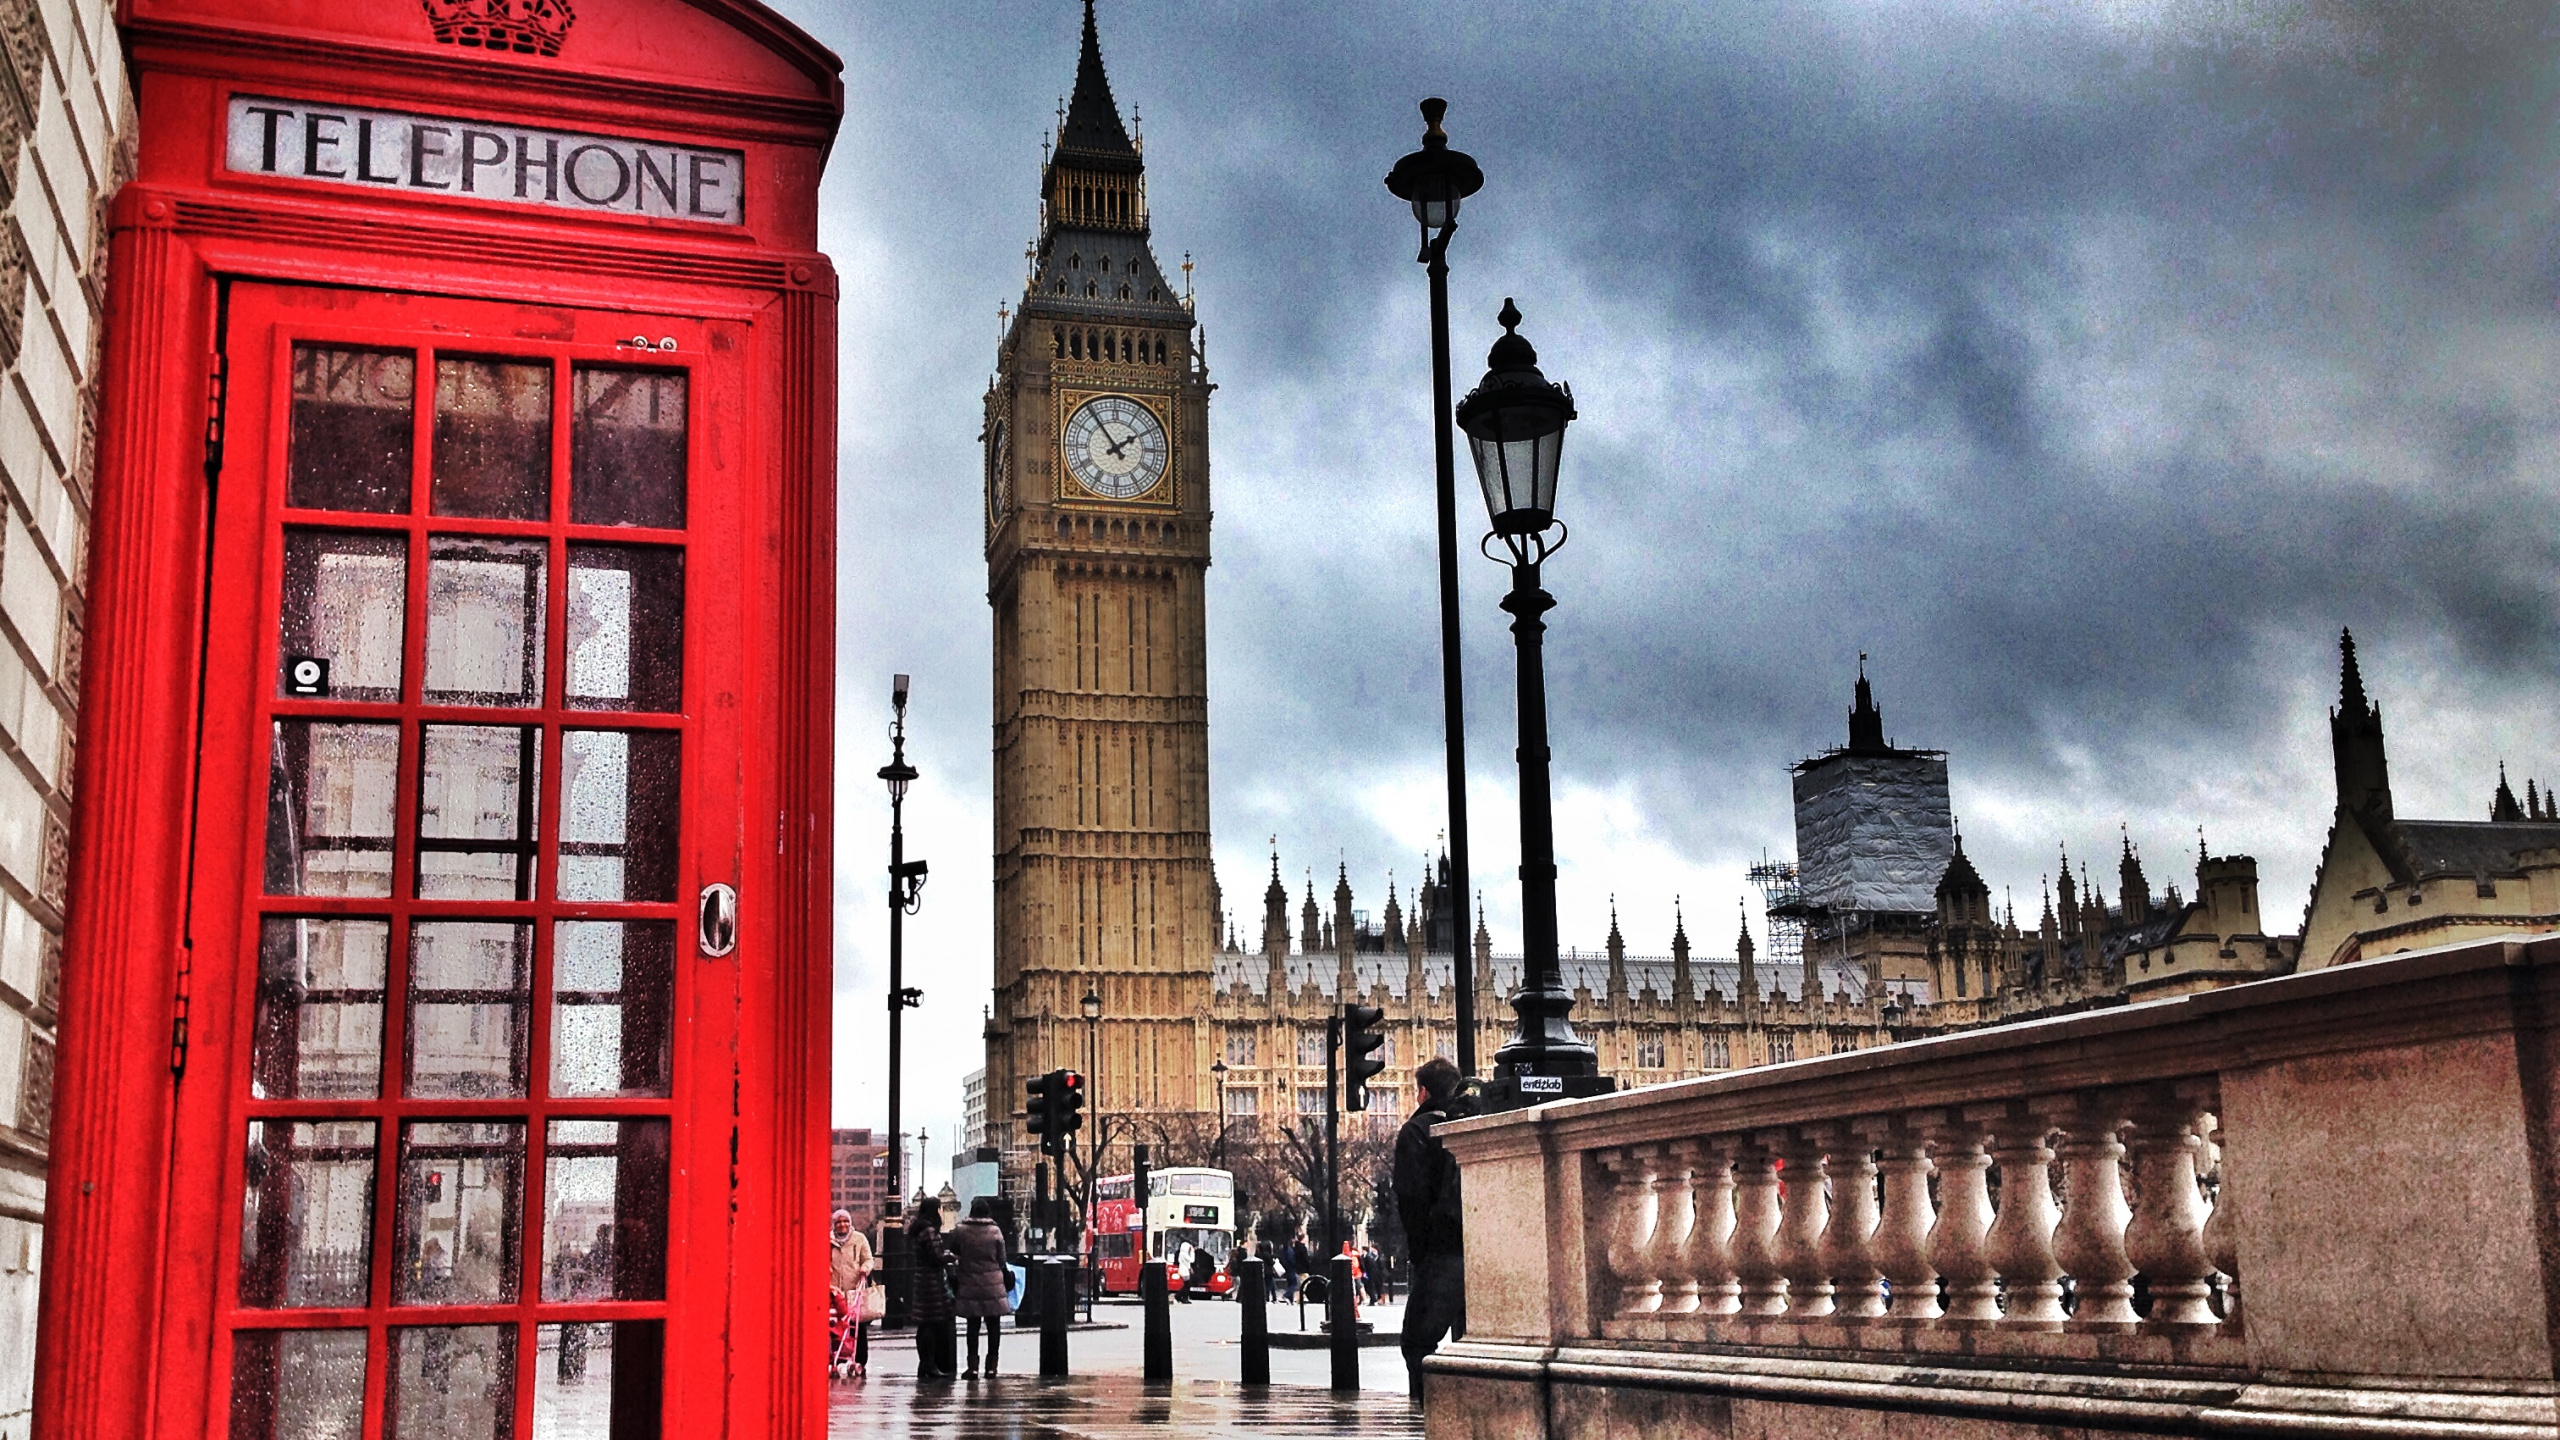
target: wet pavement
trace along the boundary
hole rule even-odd
[[[1037,1333],[1007,1330],[998,1377],[917,1384],[911,1339],[905,1334],[874,1338],[872,1378],[831,1386],[830,1415],[833,1436],[931,1440],[1105,1440],[1180,1427],[1183,1440],[1222,1440],[1348,1434],[1420,1437],[1420,1418],[1407,1401],[1401,1355],[1392,1347],[1362,1349],[1362,1390],[1338,1397],[1328,1387],[1330,1358],[1325,1350],[1271,1351],[1273,1385],[1249,1388],[1240,1384],[1239,1308],[1226,1301],[1173,1307],[1175,1382],[1150,1386],[1141,1380],[1143,1338],[1136,1304],[1103,1303],[1094,1318],[1117,1328],[1074,1331],[1070,1337],[1071,1378],[1037,1379]],[[1401,1324],[1401,1307],[1379,1307],[1363,1315],[1388,1334]],[[1296,1330],[1295,1309],[1275,1308],[1268,1317],[1275,1332]]]
[[[1260,1440],[1264,1437],[1331,1436],[1421,1436],[1421,1418],[1400,1394],[1369,1390],[1341,1396],[1325,1388],[1280,1384],[1250,1388],[1230,1380],[1181,1380],[1152,1386],[1128,1374],[1089,1375],[1049,1380],[1009,1373],[994,1380],[936,1382],[922,1386],[903,1370],[831,1387],[830,1434],[837,1437],[880,1437],[884,1440],[1114,1440],[1179,1428],[1184,1440]]]

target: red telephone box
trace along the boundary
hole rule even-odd
[[[815,248],[816,183],[842,107],[835,57],[751,0],[123,0],[140,120],[139,176],[116,199],[73,875],[36,1424],[58,1437],[425,1437],[814,1435],[823,1424],[833,492],[833,270]]]

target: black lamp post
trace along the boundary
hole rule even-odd
[[[1502,1108],[1611,1091],[1615,1082],[1599,1074],[1595,1048],[1575,1035],[1569,1020],[1573,998],[1562,982],[1558,957],[1556,885],[1546,703],[1542,658],[1543,616],[1556,602],[1539,584],[1540,564],[1564,544],[1567,530],[1555,516],[1561,439],[1576,410],[1569,390],[1543,377],[1532,345],[1516,333],[1521,316],[1508,298],[1499,318],[1507,331],[1491,348],[1488,373],[1456,410],[1456,421],[1468,434],[1493,530],[1483,544],[1499,541],[1508,553],[1513,585],[1501,608],[1512,614],[1517,654],[1518,753],[1524,962],[1521,985],[1511,1001],[1518,1020],[1513,1037],[1497,1053],[1488,1106]]]
[[[883,1322],[894,1327],[906,1323],[907,1273],[903,1226],[895,1223],[903,1213],[902,1167],[905,1137],[901,1129],[902,1018],[904,1010],[920,1004],[921,991],[903,985],[903,919],[920,906],[920,892],[928,869],[926,861],[906,861],[903,848],[902,807],[908,788],[920,775],[903,754],[905,715],[910,687],[909,675],[898,674],[893,677],[893,759],[876,773],[888,787],[892,816],[888,873],[889,942],[888,1027],[888,1131],[891,1136],[884,1213],[890,1222],[883,1230],[884,1267],[889,1280],[889,1311]]]
[[[1401,158],[1385,181],[1392,194],[1409,202],[1423,236],[1418,260],[1428,267],[1433,353],[1435,462],[1443,657],[1444,725],[1451,899],[1457,1065],[1464,1076],[1476,1075],[1476,1042],[1472,969],[1463,961],[1466,899],[1472,892],[1470,879],[1454,485],[1454,445],[1450,420],[1452,391],[1448,314],[1446,253],[1462,200],[1480,190],[1484,176],[1472,157],[1451,149],[1441,124],[1448,102],[1435,97],[1420,102],[1426,126],[1422,149]]]
[[[1103,1006],[1097,989],[1089,988],[1078,1004],[1086,1025],[1088,1038],[1086,1075],[1089,1115],[1081,1223],[1088,1256],[1085,1267],[1088,1306],[1100,1295],[1099,1247],[1094,1228],[1097,1219],[1098,1175],[1104,1118],[1101,1106],[1102,1092],[1099,1080],[1099,1047],[1098,1028]]]
[[[1219,1118],[1219,1128],[1217,1146],[1219,1169],[1228,1170],[1227,1134],[1229,1121],[1225,1080],[1229,1067],[1221,1060],[1215,1060],[1211,1067],[1216,1093]]]

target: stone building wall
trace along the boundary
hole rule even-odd
[[[123,62],[107,0],[0,0],[0,185],[5,185],[6,223],[0,227],[0,529],[0,1440],[21,1440],[29,1431],[68,843],[94,445],[108,199],[131,171],[136,126]]]

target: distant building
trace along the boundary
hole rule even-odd
[[[963,1078],[963,1129],[964,1145],[971,1150],[988,1144],[988,1119],[986,1111],[986,1069],[982,1066]]]
[[[2507,934],[2524,934],[2560,928],[2560,804],[2529,779],[2525,801],[2518,801],[2502,768],[2484,820],[2412,820],[2397,818],[2392,801],[2381,711],[2366,692],[2351,635],[2341,633],[2341,698],[2331,717],[2337,807],[2305,911],[2301,966],[2316,969],[2386,954]]]
[[[867,1128],[838,1129],[831,1130],[831,1208],[850,1211],[859,1227],[868,1229],[880,1214],[885,1193],[887,1145],[874,1139],[874,1131]]]

